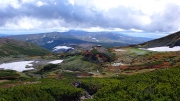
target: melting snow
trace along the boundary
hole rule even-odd
[[[33,64],[29,64],[35,61],[21,61],[19,62],[6,63],[0,64],[0,68],[8,69],[13,70],[17,70],[15,71],[21,72],[27,70],[31,70],[35,68],[32,68]],[[26,66],[29,66],[31,68],[26,68]]]
[[[114,63],[110,65],[113,66],[120,66],[125,64],[119,63]]]
[[[44,35],[40,38],[45,38],[47,36],[45,35]]]
[[[65,50],[69,49],[73,49],[75,48],[64,46],[57,46],[53,48],[53,51],[57,51],[63,49],[67,49]]]
[[[98,42],[100,41],[95,38],[91,38],[97,41]]]
[[[58,64],[63,62],[63,60],[56,60],[48,62],[49,63],[54,64]]]
[[[55,41],[51,40],[53,41],[49,41],[46,43],[53,43]]]
[[[35,61],[35,63],[39,63],[39,61]]]
[[[162,47],[147,48],[140,48],[140,49],[153,51],[162,52],[175,51],[180,51],[180,46],[176,46],[172,48],[169,48],[169,46],[164,46]]]

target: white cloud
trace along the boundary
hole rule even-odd
[[[40,19],[42,20],[36,18],[24,16],[19,16],[21,17],[16,17],[12,19],[8,20],[8,22],[6,22],[6,24],[2,27],[0,27],[0,29],[7,29],[11,28],[9,29],[22,30],[38,30],[36,29],[43,30],[48,30],[46,31],[50,30],[65,31],[69,30],[69,27],[68,27],[67,28],[63,26],[71,26],[69,24],[65,24],[67,23],[62,19],[58,18],[60,19],[54,19],[44,20]]]
[[[73,5],[74,5],[74,0],[69,0],[69,3]]]
[[[158,13],[165,9],[165,6],[170,3],[174,3],[175,4],[180,5],[180,1],[178,0],[135,0],[137,1],[131,0],[82,0],[84,1],[80,0],[70,0],[68,1],[73,1],[73,3],[80,5],[86,5],[84,6],[90,5],[91,7],[94,6],[97,8],[95,9],[102,10],[108,10],[112,8],[115,8],[119,6],[125,6],[123,7],[133,8],[135,10],[139,10],[143,12],[143,13],[147,15],[151,15],[155,13]]]
[[[143,16],[140,18],[143,25],[147,25],[151,23],[151,20],[149,16]]]
[[[10,29],[29,30],[56,30],[61,29],[59,30],[78,29],[82,29],[88,31],[113,31],[111,30],[118,31],[128,31],[143,32],[141,31],[154,32],[158,31],[161,32],[167,32],[180,30],[180,23],[179,25],[180,17],[179,19],[180,13],[180,0],[135,0],[137,1],[129,0],[1,0],[0,3],[0,28]],[[48,5],[46,8],[41,6]]]
[[[55,0],[51,0],[51,2],[55,5],[57,5],[57,2]]]
[[[40,7],[44,5],[47,5],[47,3],[43,3],[42,1],[39,1],[35,4],[39,7]]]
[[[21,6],[18,0],[1,0],[0,3],[1,7],[0,5],[0,9],[3,9],[9,6],[10,6],[16,9],[20,7]]]
[[[35,0],[22,0],[22,3],[31,3],[37,1]]]

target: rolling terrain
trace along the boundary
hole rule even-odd
[[[106,48],[100,45],[96,45],[88,43],[85,44],[80,44],[81,48],[77,48],[83,50],[72,53],[58,53],[47,55],[43,55],[40,57],[29,57],[28,60],[34,60],[33,64],[36,64],[33,70],[26,71],[20,72],[5,70],[1,70],[0,75],[0,95],[1,93],[0,100],[7,100],[16,101],[13,99],[24,100],[52,100],[57,101],[61,100],[65,101],[74,100],[74,101],[85,100],[91,101],[104,100],[116,101],[123,100],[121,101],[128,100],[142,101],[151,100],[163,100],[180,101],[180,80],[179,75],[180,67],[180,51],[170,52],[157,52],[146,50],[140,49],[140,45],[132,46],[110,48]],[[13,43],[18,43],[18,45],[13,45],[17,47],[19,45],[28,47],[25,45],[30,43],[12,40],[9,42],[9,39],[3,39],[2,44]],[[54,40],[50,42],[46,34],[42,35],[32,37],[39,43],[38,38],[42,39],[42,45],[44,40],[49,43],[54,42]],[[167,42],[176,43],[176,41],[171,41],[171,39],[176,39],[177,35],[172,34],[172,37],[165,37],[165,43]],[[56,64],[52,64],[48,62],[44,65],[44,61],[49,61],[55,59],[61,59],[63,62]],[[160,38],[149,42],[153,45],[157,42],[164,43],[164,40]],[[72,38],[71,34],[70,36],[62,36],[65,38]],[[164,46],[165,45],[160,43],[158,47]],[[22,37],[18,36],[24,40],[24,36]],[[58,36],[50,36],[53,38]],[[11,49],[9,46],[7,49]],[[56,33],[57,35],[60,33]],[[29,38],[26,40],[30,40]]]
[[[142,44],[138,44],[140,45],[137,47],[150,48],[155,47],[168,46],[172,48],[172,47],[176,46],[180,46],[180,31],[177,32],[164,37],[154,40],[149,41]]]
[[[71,30],[68,32],[55,32],[36,34],[22,35],[8,36],[7,38],[13,39],[30,42],[45,48],[49,50],[53,51],[53,48],[57,46],[69,46],[73,44],[79,45],[80,44],[88,43],[93,44],[99,44],[106,47],[123,46],[135,44],[138,44],[149,40],[151,39],[145,38],[141,38],[128,36],[123,34],[118,34],[111,32],[93,32],[77,31]]]
[[[122,74],[124,71],[124,74],[133,73],[143,72],[152,71],[158,69],[162,69],[174,67],[178,67],[180,64],[180,56],[177,54],[180,54],[180,48],[177,46],[180,46],[179,40],[180,36],[180,32],[176,32],[167,36],[157,39],[146,42],[138,45],[123,47],[116,48],[112,49],[116,55],[117,56],[117,60],[113,62],[117,63],[115,64],[120,63],[124,65],[118,65],[112,66],[112,65],[108,67],[110,71],[111,70],[116,71],[118,74],[118,69],[120,69]]]
[[[45,55],[51,53],[51,52],[45,49],[31,43],[20,41],[15,40],[11,39],[4,38],[0,38],[0,56],[9,56],[24,55],[33,56],[42,55],[40,56]]]

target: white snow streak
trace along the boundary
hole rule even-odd
[[[75,48],[64,46],[57,46],[53,48],[53,51],[57,51],[63,49],[68,50],[69,49],[73,49]]]
[[[48,62],[49,63],[54,64],[58,64],[63,62],[63,60],[56,60]]]
[[[168,47],[170,46],[163,46],[161,47],[148,48],[140,48],[140,49],[152,51],[163,52],[176,51],[180,51],[180,46],[176,46],[171,48]]]

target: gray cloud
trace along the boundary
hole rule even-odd
[[[22,5],[18,8],[14,8],[10,5],[3,9],[0,9],[0,27],[4,27],[7,23],[12,23],[9,26],[13,24],[16,25],[23,17],[27,17],[35,19],[42,22],[42,24],[39,24],[38,28],[44,28],[44,29],[55,26],[58,27],[58,26],[62,27],[73,28],[87,28],[91,27],[112,28],[119,28],[127,30],[132,29],[132,28],[151,32],[160,31],[164,32],[165,31],[172,31],[179,30],[180,26],[179,22],[180,20],[179,15],[180,17],[180,7],[174,4],[171,4],[167,5],[166,9],[160,13],[156,14],[154,14],[150,17],[150,23],[144,23],[142,19],[148,15],[143,14],[143,12],[139,10],[135,10],[132,8],[128,8],[123,6],[119,6],[115,8],[112,8],[106,11],[104,10],[99,10],[94,7],[95,6],[89,5],[91,6],[81,5],[73,5],[69,3],[68,4],[68,0],[57,0],[53,2],[51,1],[53,0],[42,0],[47,4],[40,6],[40,7],[36,5],[36,2],[27,3],[23,3],[19,0],[19,3]]]

